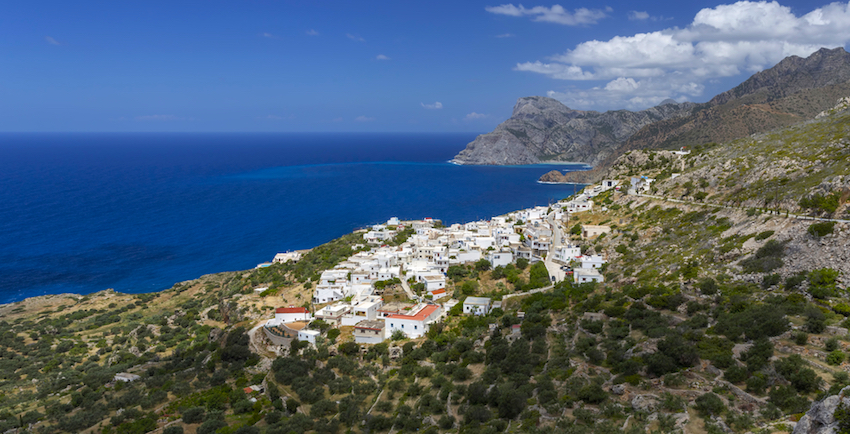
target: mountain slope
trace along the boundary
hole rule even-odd
[[[695,104],[691,103],[679,104],[669,100],[656,107],[638,112],[623,110],[600,113],[593,111],[580,111],[571,109],[554,99],[536,96],[520,98],[514,108],[512,116],[490,133],[479,136],[452,160],[460,164],[479,164],[496,165],[533,164],[545,161],[568,161],[595,164],[610,153],[620,143],[642,127],[657,121],[688,115]]]
[[[706,103],[698,105],[691,116],[659,121],[644,128],[629,138],[621,150],[673,148],[715,142],[723,142],[789,125],[812,117],[835,104],[836,97],[850,94],[850,54],[842,48],[831,49],[821,49],[805,59],[795,56],[788,57],[772,68],[757,73],[737,87],[716,96]]]
[[[806,58],[790,56],[771,68],[755,74],[740,85],[701,104],[665,102],[661,105],[641,112],[611,111],[605,113],[574,111],[551,99],[540,97],[521,98],[514,109],[514,115],[491,132],[480,136],[455,157],[455,162],[463,164],[527,164],[553,160],[583,162],[600,167],[600,170],[575,174],[576,181],[596,180],[624,151],[640,149],[669,149],[730,140],[790,125],[813,117],[818,113],[833,106],[838,97],[850,94],[850,55],[843,48],[827,49],[823,48]]]

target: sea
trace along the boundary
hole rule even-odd
[[[61,293],[86,294],[110,288],[120,292],[135,293],[159,291],[209,273],[248,269],[272,259],[277,252],[311,248],[362,227],[387,221],[391,216],[403,219],[436,218],[448,224],[484,219],[519,209],[548,204],[572,194],[582,186],[538,184],[537,179],[549,170],[580,170],[584,166],[461,166],[447,162],[476,136],[469,133],[206,133],[64,133],[60,134],[0,133],[0,304],[18,301],[28,297]]]

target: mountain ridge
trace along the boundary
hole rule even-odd
[[[616,110],[603,113],[573,110],[554,100],[543,97],[519,98],[511,117],[490,133],[480,135],[455,157],[454,162],[461,164],[533,164],[548,161],[567,161],[588,163],[601,169],[569,175],[572,181],[587,182],[595,180],[625,151],[641,149],[669,149],[734,139],[790,125],[810,118],[834,105],[836,96],[850,94],[850,54],[840,47],[832,49],[822,48],[808,57],[789,56],[771,68],[758,72],[739,85],[714,97],[706,103],[672,103],[666,99],[661,105],[639,112]],[[550,100],[545,104],[537,104],[538,111],[524,110],[529,101]]]

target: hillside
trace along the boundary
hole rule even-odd
[[[39,297],[0,307],[0,431],[51,433],[261,433],[492,432],[643,433],[788,432],[813,403],[850,385],[850,305],[846,302],[850,275],[850,223],[806,220],[794,214],[847,219],[850,175],[847,158],[850,111],[842,104],[810,122],[748,138],[699,148],[682,157],[666,151],[633,151],[621,157],[607,175],[627,184],[635,176],[655,177],[650,195],[627,194],[627,188],[599,193],[594,210],[575,214],[560,225],[585,254],[605,254],[604,283],[560,282],[533,295],[528,290],[548,284],[545,266],[518,261],[495,269],[479,262],[450,269],[447,291],[458,300],[475,294],[501,300],[503,306],[483,316],[464,315],[455,307],[421,339],[393,338],[379,345],[353,344],[350,327],[337,329],[316,321],[312,327],[322,334],[316,345],[276,346],[255,330],[281,305],[310,305],[311,290],[321,272],[364,248],[362,233],[354,233],[311,250],[297,263],[276,264],[266,268],[204,276],[155,294],[126,295],[107,291],[85,296],[66,295]],[[583,224],[609,225],[611,232],[588,240],[580,236]],[[139,379],[125,383],[113,379],[116,373],[137,374]],[[388,288],[385,300],[404,299],[403,292]],[[526,228],[513,212],[509,217],[521,233]],[[387,242],[393,246],[405,243],[403,236]]]
[[[790,56],[771,68],[757,73],[736,87],[700,104],[666,101],[657,107],[638,112],[621,110],[602,113],[572,110],[552,99],[541,97],[520,98],[511,117],[490,133],[479,136],[454,158],[458,164],[532,164],[549,161],[585,162],[599,169],[568,175],[567,181],[582,182],[597,181],[618,156],[629,150],[652,149],[671,149],[714,142],[723,142],[790,125],[809,119],[834,105],[836,96],[850,94],[850,55],[842,48],[828,49],[824,48],[805,58]]]

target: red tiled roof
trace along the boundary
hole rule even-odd
[[[253,393],[255,391],[250,387],[246,387],[243,389],[244,393],[249,394]]]
[[[275,312],[277,314],[303,313],[309,313],[309,312],[306,308],[302,307],[294,308],[295,307],[290,307],[288,308],[277,308]]]
[[[421,309],[416,315],[392,314],[389,315],[385,318],[396,319],[402,319],[411,320],[422,321],[438,309],[438,305],[428,305]]]
[[[441,288],[441,289],[436,290],[431,293],[434,294],[434,295],[446,293],[446,290]]]

